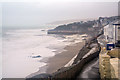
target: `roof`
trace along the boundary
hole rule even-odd
[[[118,22],[117,20],[114,24],[113,22],[113,25],[120,25],[120,20]]]

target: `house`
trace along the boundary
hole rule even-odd
[[[104,34],[106,42],[111,42],[115,44],[116,43],[120,43],[120,21],[115,21],[117,22],[114,22],[104,27]]]
[[[120,21],[116,21],[118,22],[113,23],[114,31],[114,42],[116,43],[120,43]]]
[[[110,25],[105,26],[104,29],[104,34],[106,42],[113,42],[114,34],[114,29],[113,25],[110,24]]]

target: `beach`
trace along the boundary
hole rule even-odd
[[[61,68],[62,67],[64,67],[74,56],[78,54],[80,50],[83,46],[85,44],[84,40],[83,42],[76,43],[71,45],[69,45],[64,48],[66,51],[60,52],[62,53],[57,54],[54,56],[50,58],[49,58],[48,62],[47,69],[46,73],[50,73],[49,74],[54,72]]]
[[[46,59],[41,60],[47,63],[48,64],[44,66],[39,68],[39,71],[38,71],[27,76],[27,78],[40,74],[42,74],[41,71],[46,71],[43,73],[48,74],[50,74],[55,72],[59,69],[63,67],[74,57],[79,53],[80,49],[84,46],[85,42],[86,41],[80,42],[73,44],[68,45],[63,49],[65,50],[60,53],[57,53],[56,51],[56,55],[45,60]]]
[[[36,75],[36,74],[47,73],[52,73],[54,72],[65,65],[78,53],[80,49],[83,45],[82,40],[82,35],[62,35],[48,35],[47,32],[47,28],[45,31],[41,31],[44,29],[22,29],[18,30],[9,30],[4,33],[3,40],[3,61],[4,61],[3,66],[3,77],[7,78],[11,77],[11,78],[15,77],[16,78],[23,78]],[[22,71],[23,69],[24,71],[24,72]],[[14,74],[11,74],[12,73]]]

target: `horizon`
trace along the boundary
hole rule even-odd
[[[81,2],[77,1],[73,2],[65,1],[67,2],[44,2],[42,3],[36,2],[30,3],[32,2],[3,2],[2,5],[2,26],[5,27],[11,27],[9,28],[18,27],[16,28],[22,27],[26,27],[28,28],[32,26],[33,27],[45,26],[49,24],[47,23],[52,23],[52,22],[68,20],[79,19],[97,18],[102,17],[117,16],[118,14],[118,3],[116,2]]]
[[[114,63],[118,62],[114,59],[118,57],[116,57],[107,55],[106,51],[109,53],[108,48],[112,50],[118,48],[120,39],[119,33],[120,25],[111,25],[111,23],[115,21],[120,19],[120,18],[111,16],[120,16],[120,0],[0,0],[0,23],[1,21],[0,28],[0,47],[1,45],[0,52],[1,52],[0,57],[0,79],[8,78],[26,78],[34,78],[38,73],[38,77],[42,77],[42,79],[45,75],[48,79],[49,76],[51,80],[54,75],[54,71],[58,78],[62,76],[65,78],[69,77],[78,78],[78,77],[83,78],[103,78],[103,75],[100,75],[104,72],[106,73],[104,76],[110,75],[110,78],[115,77],[118,68],[116,64],[110,63],[112,59]],[[100,57],[104,58],[104,54],[109,58],[109,65],[107,64],[102,67],[100,62],[105,61]],[[107,74],[103,69],[103,72],[101,68],[105,69],[110,68],[110,69]],[[113,17],[108,19],[102,18],[99,20],[98,17]],[[103,54],[103,57],[100,53],[103,52],[103,48],[105,50]],[[73,71],[73,75],[68,75],[72,73]],[[110,67],[104,67],[108,65]],[[82,74],[83,76],[78,75]],[[62,25],[67,24],[69,25]]]

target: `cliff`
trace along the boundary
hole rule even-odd
[[[111,17],[99,17],[99,19],[98,20],[84,21],[76,22],[68,24],[61,25],[56,27],[55,29],[49,30],[48,29],[48,34],[84,34],[85,33],[90,35],[95,36],[95,33],[97,36],[97,34],[101,28],[102,28],[113,21],[119,19],[119,17],[118,16],[115,16]]]

